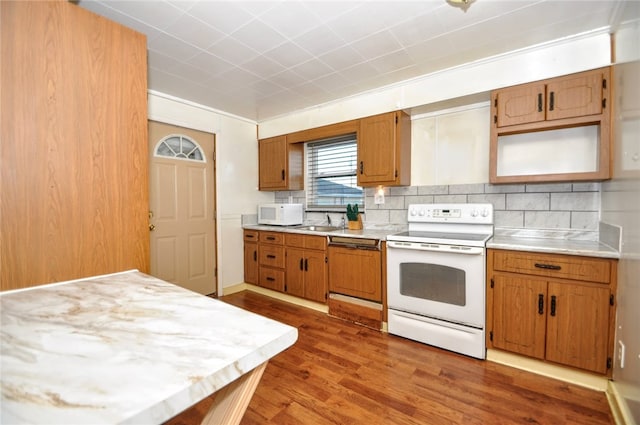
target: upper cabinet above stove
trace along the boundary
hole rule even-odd
[[[610,96],[611,88],[610,67],[599,69],[497,90],[491,92],[490,183],[502,183],[577,180],[603,180],[611,177],[610,155],[611,135],[611,107]]]

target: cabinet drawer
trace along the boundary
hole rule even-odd
[[[305,248],[310,249],[321,250],[325,250],[327,247],[327,237],[323,236],[305,236]]]
[[[260,267],[259,274],[259,280],[258,284],[263,287],[278,291],[284,291],[285,277],[284,271],[266,267]]]
[[[325,250],[327,246],[327,236],[315,236],[311,235],[297,234],[290,233],[285,235],[286,246],[291,247],[302,248],[318,250]]]
[[[244,230],[244,234],[243,238],[245,242],[257,242],[259,238],[259,232],[255,230]]]
[[[284,245],[284,233],[277,232],[261,231],[259,239],[261,243],[266,243],[278,245]]]
[[[262,266],[268,266],[280,268],[284,268],[285,264],[285,255],[284,246],[279,246],[263,245],[261,244],[259,248],[259,264]]]
[[[551,277],[595,282],[608,284],[610,281],[611,264],[609,260],[593,258],[552,254],[535,254],[513,251],[498,251],[494,252],[494,260],[493,269],[502,271]]]

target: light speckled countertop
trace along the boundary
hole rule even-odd
[[[268,225],[246,224],[242,228],[250,230],[272,231],[279,232],[305,234],[309,235],[332,236],[344,236],[356,238],[370,238],[382,240],[386,240],[387,235],[397,233],[406,230],[406,226],[392,226],[386,225],[382,227],[378,228],[371,227],[360,230],[339,229],[337,230],[327,232],[319,231],[313,231],[297,228],[300,226],[276,226]]]
[[[494,235],[487,243],[486,248],[537,252],[563,254],[618,259],[620,256],[619,251],[593,238],[586,238],[578,233],[566,232],[530,231],[496,229]]]
[[[1,386],[0,424],[155,424],[162,423],[253,369],[293,344],[297,338],[297,329],[138,272],[131,271],[121,273],[0,293],[2,335],[0,348]]]

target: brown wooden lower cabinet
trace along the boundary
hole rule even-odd
[[[488,249],[487,254],[487,317],[488,337],[487,346],[602,374],[610,375],[613,349],[617,260],[564,255]]]
[[[245,230],[244,244],[245,258],[245,282],[310,300],[325,303],[328,297],[327,280],[327,260],[326,255],[327,237],[319,236],[280,232]]]

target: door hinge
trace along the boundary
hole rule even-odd
[[[398,176],[398,172],[399,171],[395,170],[395,178],[399,177]]]
[[[218,270],[216,267],[214,270],[214,277],[217,278],[218,276]]]
[[[612,361],[611,357],[609,357],[607,358],[606,367],[607,369],[611,369],[612,365]]]
[[[494,115],[493,118],[493,123],[496,124],[497,124],[497,115]]]
[[[286,293],[287,289],[287,285],[284,286],[284,290]]]
[[[610,296],[609,300],[610,306],[614,306],[614,295],[612,294],[610,294]]]
[[[328,263],[328,258],[326,255],[324,261],[325,259],[325,263]]]
[[[492,288],[493,290],[494,286],[495,283],[493,278],[491,278],[490,281],[490,288]]]
[[[395,123],[397,126],[398,122],[398,117],[396,114],[395,119]]]
[[[605,109],[606,107],[606,99],[605,97],[602,101],[602,108]]]
[[[326,301],[328,299],[328,295],[325,291],[324,297]]]
[[[607,80],[605,79],[603,79],[602,84],[602,88],[605,89],[607,88]]]
[[[490,341],[493,341],[493,331],[490,331],[489,333]]]

